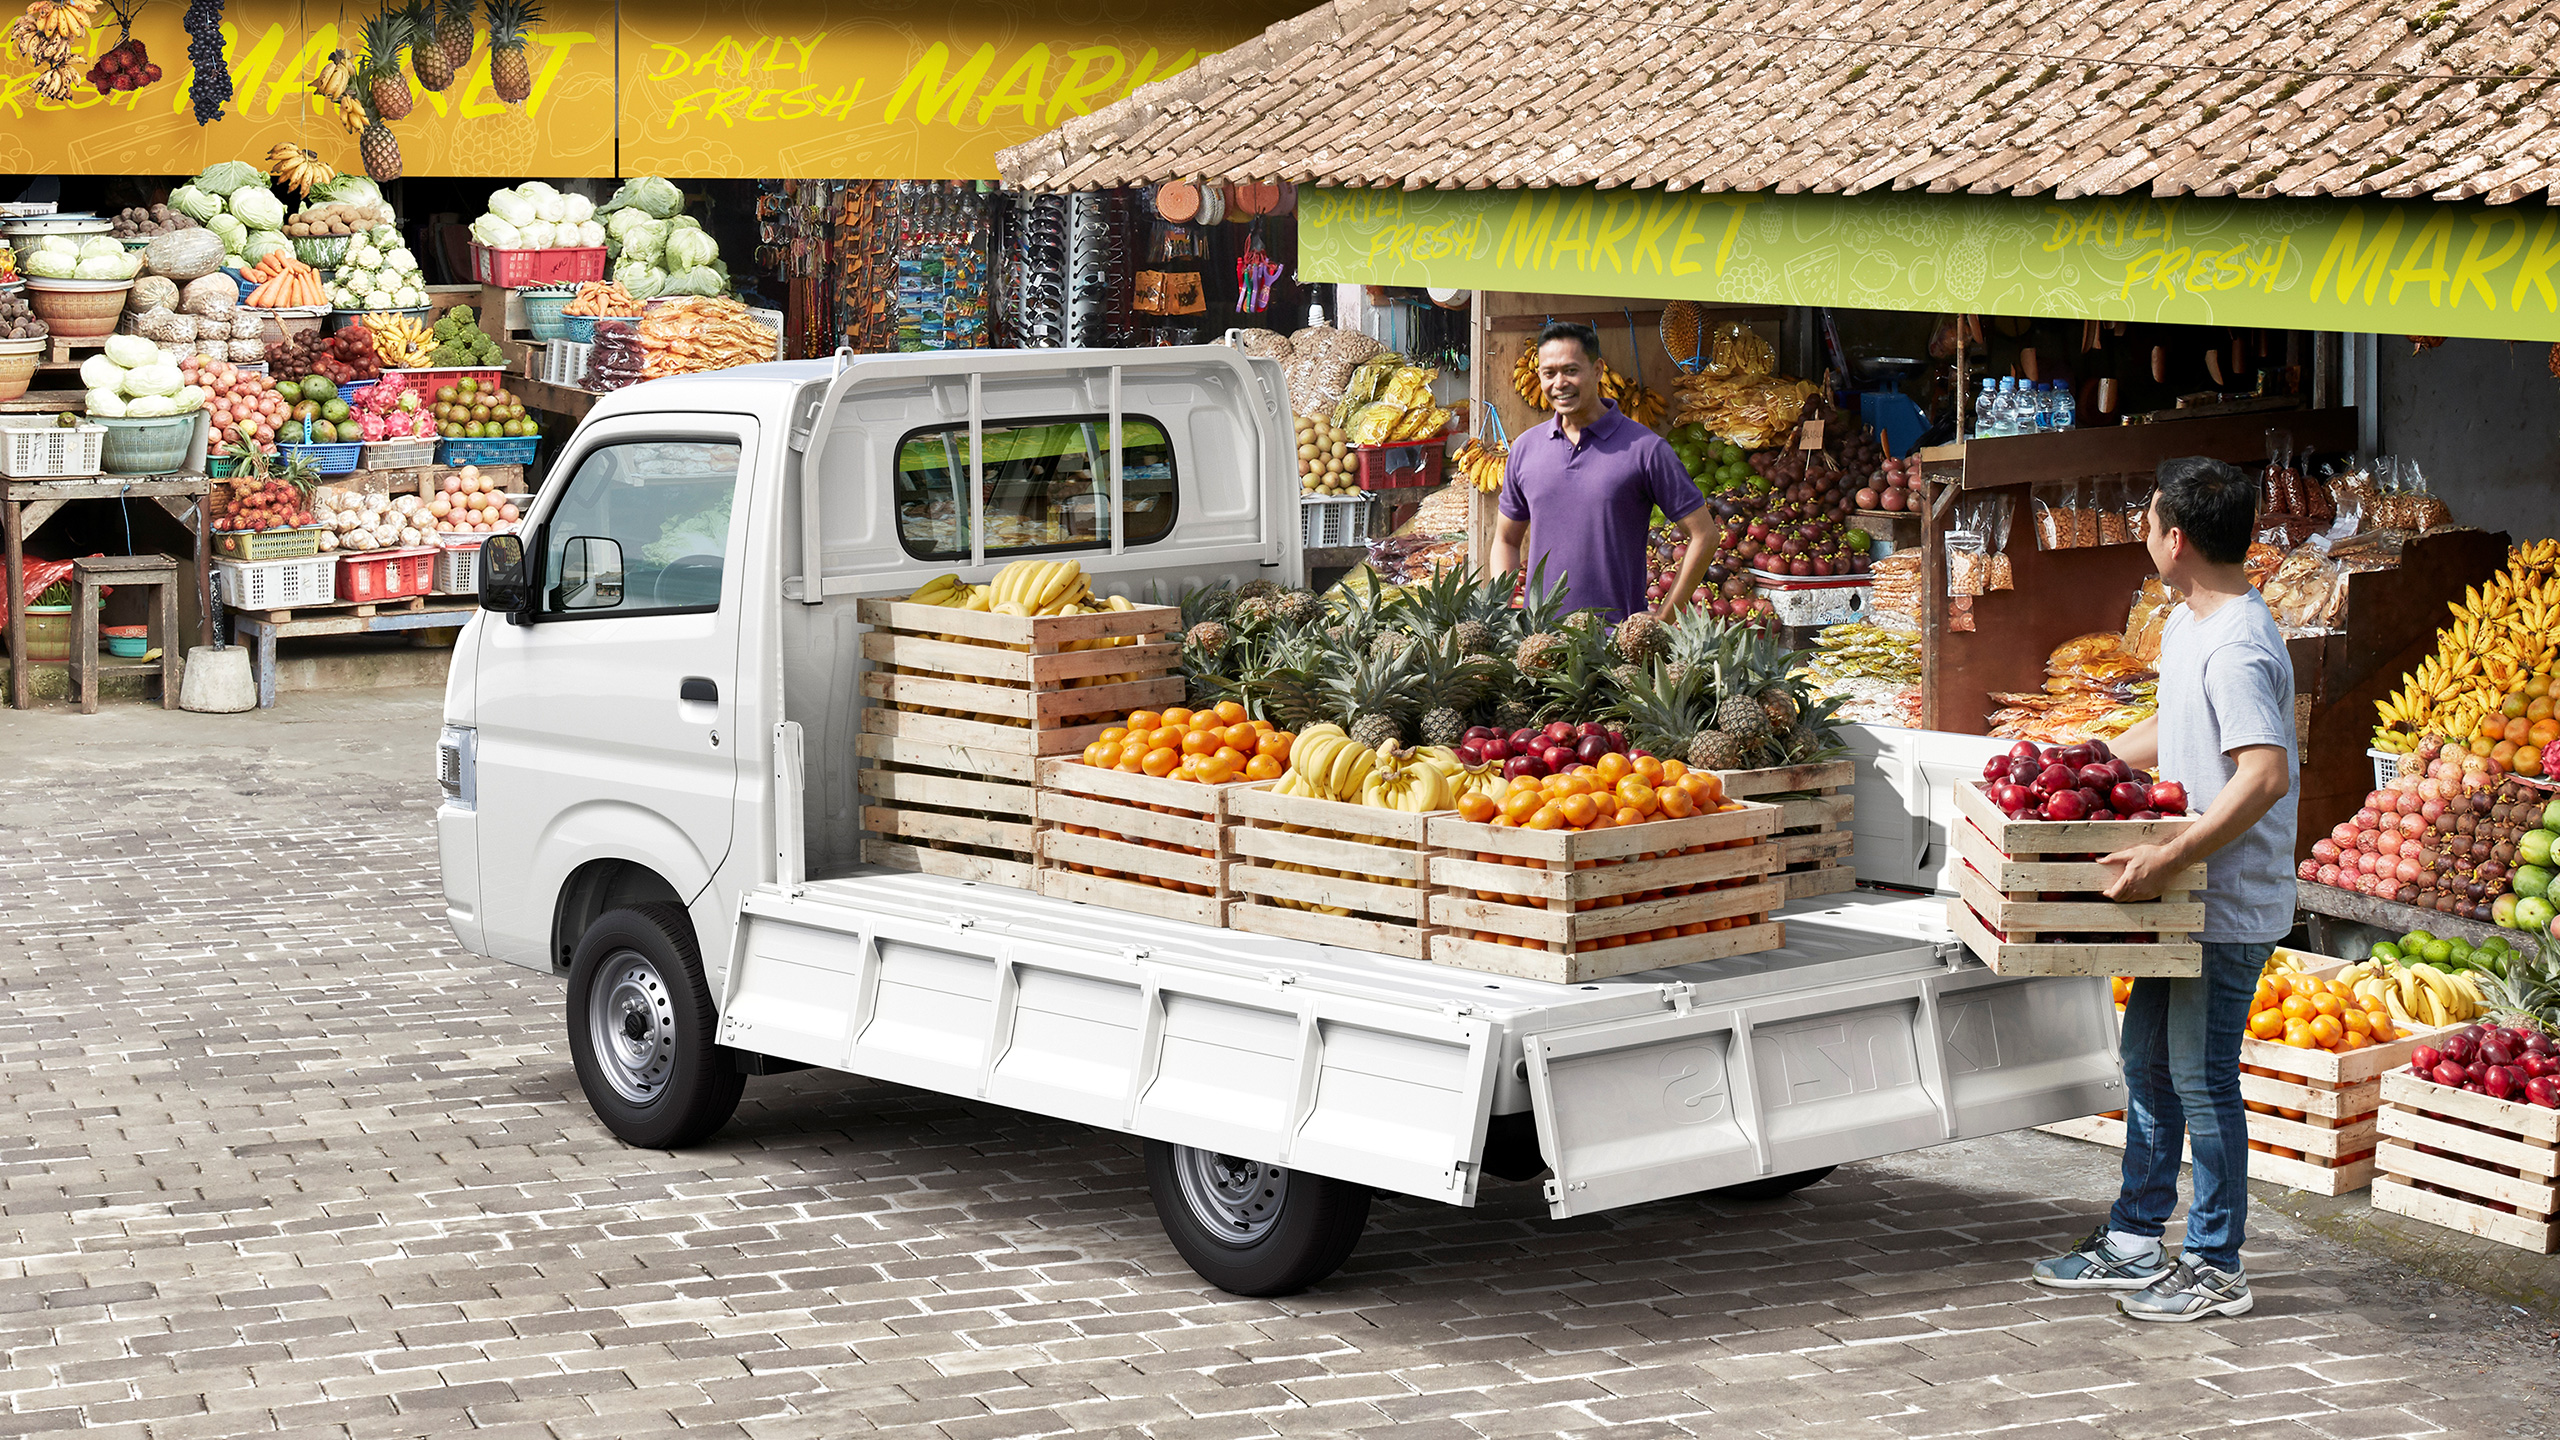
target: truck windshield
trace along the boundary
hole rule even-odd
[[[640,441],[604,445],[583,457],[545,528],[544,613],[567,615],[624,615],[654,611],[715,609],[719,603],[742,446],[731,441]]]
[[[1047,551],[1109,548],[1110,540],[1109,416],[1098,414],[984,424],[980,463],[987,558]],[[971,462],[969,429],[964,426],[926,428],[908,433],[898,445],[895,495],[902,546],[915,559],[967,561],[972,550],[967,482]],[[1123,414],[1123,543],[1136,546],[1160,540],[1172,530],[1177,505],[1174,449],[1162,424],[1148,417]]]

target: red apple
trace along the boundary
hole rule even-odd
[[[2088,808],[2079,792],[2066,789],[2055,792],[2043,805],[2043,818],[2054,821],[2074,821],[2082,819],[2088,813]]]
[[[2109,792],[2111,808],[2128,815],[2150,808],[2150,788],[2135,781],[2121,781],[2112,786]]]
[[[2182,783],[2171,780],[2164,780],[2150,787],[2153,806],[2165,814],[2174,816],[2182,814],[2187,810],[2188,799]]]

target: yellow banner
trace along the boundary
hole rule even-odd
[[[143,7],[133,32],[164,77],[143,89],[101,95],[86,85],[64,102],[41,101],[32,89],[37,72],[13,49],[0,44],[0,173],[180,175],[226,160],[258,161],[280,140],[305,145],[341,169],[362,170],[355,141],[310,89],[319,66],[334,49],[362,50],[361,28],[373,8],[328,9],[263,0],[232,0],[222,27],[235,92],[221,119],[201,127],[194,120],[182,3]],[[591,3],[550,5],[528,48],[533,90],[520,110],[508,107],[491,92],[485,24],[470,59],[443,93],[428,94],[411,82],[416,104],[407,118],[391,122],[406,174],[564,178],[613,176],[616,160],[610,116],[615,99],[613,8]],[[75,66],[82,70],[121,39],[117,26],[92,31]]]
[[[972,0],[937,5],[739,8],[690,0],[628,0],[623,9],[621,149],[623,173],[695,177],[994,178],[995,154],[1242,41],[1307,7],[1302,0],[1255,0],[1215,6],[1152,0],[1107,4]]]
[[[512,110],[492,94],[484,18],[471,60],[441,95],[419,91],[411,114],[390,122],[408,175],[555,178],[658,174],[679,178],[994,178],[994,153],[1184,69],[1306,7],[1303,0],[1253,0],[1213,7],[1161,0],[782,6],[631,0],[619,9],[601,0],[551,0],[528,48],[534,87],[525,106]],[[230,0],[223,28],[235,95],[220,121],[195,124],[182,0],[143,7],[134,34],[165,74],[146,89],[102,94],[83,84],[67,102],[38,99],[35,68],[0,41],[0,173],[180,175],[226,160],[257,161],[279,140],[307,145],[340,169],[362,169],[355,143],[308,87],[332,49],[362,53],[362,24],[376,9]],[[113,23],[90,34],[75,65],[81,71],[122,38]]]

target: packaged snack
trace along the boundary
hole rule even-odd
[[[2101,545],[2131,544],[2132,536],[2123,501],[2124,483],[2114,478],[2092,482],[2092,493],[2094,513],[2097,523],[2097,543]]]
[[[2071,548],[2078,544],[2076,518],[2078,487],[2077,482],[2050,482],[2033,486],[2031,493],[2039,549],[2052,550]]]

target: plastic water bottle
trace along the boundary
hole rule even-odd
[[[2054,419],[2053,429],[2065,431],[2076,428],[2076,401],[2073,390],[2067,383],[2056,381],[2055,386]]]
[[[1998,436],[1999,405],[1995,380],[1991,377],[1984,377],[1981,383],[1981,391],[1976,404],[1974,434],[1978,437]]]
[[[2014,377],[2002,377],[1999,387],[1999,433],[2005,437],[2025,433],[2023,408]]]
[[[2035,412],[2034,429],[2038,434],[2055,430],[2053,388],[2051,384],[2039,382],[2035,386]]]

